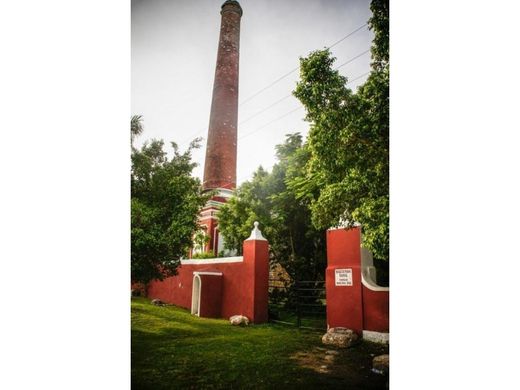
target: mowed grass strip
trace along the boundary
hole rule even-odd
[[[346,351],[342,351],[337,361],[342,363],[340,375],[334,374],[334,367],[327,373],[321,373],[298,359],[299,355],[313,353],[325,354],[321,341],[321,333],[297,330],[293,328],[270,324],[237,327],[231,326],[227,320],[208,319],[192,316],[187,310],[172,306],[154,306],[146,298],[132,298],[132,357],[132,389],[230,389],[317,388],[323,386],[330,388],[339,388],[350,384],[352,388],[376,389],[384,388],[385,382],[369,372],[370,352],[381,347],[368,344]],[[358,370],[360,357],[364,370]],[[355,370],[348,370],[349,365],[355,366]]]

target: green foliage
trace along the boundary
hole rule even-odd
[[[153,140],[144,144],[140,150],[132,147],[131,196],[131,281],[146,283],[153,279],[161,279],[175,274],[181,256],[185,255],[192,244],[193,233],[198,229],[197,217],[199,209],[206,203],[207,196],[202,194],[199,180],[190,176],[196,164],[191,161],[191,150],[199,146],[199,140],[193,141],[184,153],[180,153],[176,144],[172,142],[173,156],[169,159],[163,148],[165,143],[161,140]]]
[[[375,35],[371,51],[372,51],[372,57],[373,61],[372,66],[377,70],[381,70],[387,67],[389,63],[389,0],[372,0],[370,8],[373,15],[368,22]]]
[[[294,93],[307,110],[306,120],[312,123],[307,142],[310,157],[304,174],[289,181],[287,186],[311,207],[313,226],[322,229],[343,224],[350,226],[356,221],[363,225],[364,245],[373,252],[376,259],[388,260],[389,256],[389,79],[388,34],[388,1],[374,0],[370,6],[374,14],[369,23],[375,34],[372,50],[373,56],[372,71],[365,83],[354,93],[346,87],[346,78],[333,69],[334,58],[328,50],[319,50],[300,60],[300,79]]]
[[[224,205],[220,209],[218,214],[219,222],[219,229],[225,240],[225,248],[231,250],[236,250],[240,256],[242,253],[242,242],[249,236],[255,221],[259,221],[265,235],[265,221],[269,219],[268,208],[268,200],[265,192],[267,173],[261,166],[254,175],[252,180],[244,183],[235,191],[235,195]]]
[[[210,240],[210,238],[203,229],[201,229],[196,232],[193,240],[194,246],[194,250],[204,251],[204,249],[206,245]]]
[[[281,264],[293,279],[318,279],[323,277],[326,262],[325,257],[325,234],[323,229],[317,229],[312,226],[310,210],[302,201],[297,199],[295,193],[287,187],[286,182],[296,176],[301,174],[310,155],[302,143],[301,134],[288,134],[285,142],[275,148],[278,162],[270,173],[259,167],[251,181],[243,183],[226,205],[222,206],[219,213],[219,228],[225,239],[226,249],[242,250],[242,243],[250,234],[254,221],[259,221],[262,232],[269,241],[271,262]]]
[[[209,252],[206,252],[196,253],[192,255],[192,259],[211,259],[216,257],[212,251]]]

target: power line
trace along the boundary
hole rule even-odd
[[[303,106],[300,106],[278,117],[267,123],[256,129],[251,132],[239,137],[238,136],[238,140],[245,138],[254,133],[281,119],[282,119],[287,116],[294,112],[303,108]]]
[[[279,120],[302,108],[303,107],[298,107],[280,116],[265,124],[251,132],[238,138],[241,139],[246,137],[258,131]],[[271,108],[292,95],[293,94],[288,94],[290,95],[285,96],[277,101],[266,107],[260,111],[251,116],[245,120],[240,122],[239,124],[242,124],[257,116]],[[347,85],[371,73],[368,71],[350,80],[346,83]],[[198,135],[206,130],[204,130],[194,135]],[[341,66],[345,65],[349,62],[339,65]],[[180,144],[178,145],[183,145],[186,141]],[[358,58],[362,55],[354,57]],[[335,68],[338,69],[339,67]]]
[[[260,111],[251,116],[244,120],[239,123],[239,125],[244,123],[250,120],[264,112],[281,102],[286,99],[292,96],[292,93],[283,97],[277,101],[266,107]]]
[[[298,107],[282,115],[268,123],[259,128],[254,130],[250,133],[244,135],[238,138],[239,139],[247,137],[256,132],[259,131],[265,127],[285,117],[302,108],[303,107]],[[347,85],[371,73],[369,71],[355,77],[347,82]],[[248,178],[254,174],[254,172],[253,172],[248,175],[240,177],[240,179],[237,179],[237,183],[241,182],[244,179]],[[277,101],[277,102],[273,103],[273,105],[277,103],[291,95],[288,95]],[[266,107],[266,109],[271,107],[272,105],[268,107]],[[256,113],[259,114],[261,113]]]
[[[247,137],[252,134],[257,132],[258,131],[279,120],[304,107],[300,106],[278,117],[267,123],[256,129],[251,132],[239,137],[238,136],[238,140]],[[347,82],[347,85],[369,74],[371,72],[370,71],[362,74],[352,79]],[[289,95],[285,97],[274,103],[270,106],[263,110],[264,111],[274,105],[291,95]],[[255,116],[260,113],[260,112],[254,115]],[[252,117],[248,118],[251,119]]]
[[[261,89],[241,102],[240,102],[239,106],[243,105],[274,85],[299,69],[299,65],[297,67],[291,70],[277,79],[272,82],[265,87]],[[351,36],[362,29],[363,27],[367,26],[367,23],[366,23],[359,27],[331,45],[325,48],[329,49]]]
[[[360,30],[364,27],[367,26],[367,23],[364,24],[345,36],[328,47],[327,48],[329,49],[335,46],[341,42],[346,39]]]
[[[285,96],[273,103],[256,113],[244,120],[239,123],[239,125],[244,123],[254,118],[259,115],[278,104],[288,98],[292,96],[292,93]],[[343,66],[347,65],[347,64],[352,62],[358,58],[359,58],[370,51],[371,50],[367,50],[352,58],[335,68],[336,70]],[[349,81],[347,84],[358,79],[359,78],[371,72],[368,72],[364,74],[355,79]]]
[[[274,81],[265,87],[255,93],[248,98],[241,102],[239,105],[240,106],[251,100],[255,97],[257,96],[277,83],[293,73],[300,68],[299,67],[298,65],[297,67],[293,69],[284,75]]]
[[[350,80],[346,83],[347,85],[367,75],[371,73],[370,71],[367,72],[362,74],[353,79]]]
[[[285,96],[244,120],[239,123],[239,125],[244,123],[250,120],[268,110],[291,96],[292,96],[292,93]],[[370,49],[359,54],[336,67],[335,70],[336,70],[352,62],[366,54],[370,52]],[[194,137],[204,133],[208,129],[204,129],[194,134],[189,138],[179,144],[179,145],[183,145],[188,143]],[[294,70],[275,81],[263,89],[257,92],[257,94],[262,92],[294,71]],[[351,33],[330,46],[331,47],[339,43],[346,38],[359,30],[367,24],[365,24]],[[347,84],[354,81],[371,72],[368,72],[359,76],[355,79],[349,81]],[[298,66],[295,70],[300,68]],[[252,97],[248,98],[251,99]]]
[[[340,65],[335,68],[336,70],[350,63],[359,58],[365,54],[370,52],[370,49],[369,49],[352,58]]]

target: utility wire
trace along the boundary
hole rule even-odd
[[[294,112],[303,108],[303,106],[300,106],[276,118],[260,127],[256,129],[251,132],[239,137],[238,136],[238,140],[245,138],[254,133],[281,119],[289,115]]]
[[[239,125],[244,123],[250,120],[259,115],[278,104],[293,95],[291,94],[285,96],[251,116],[240,122]],[[272,86],[295,71],[295,70],[299,69],[299,66],[288,73],[287,73],[259,91],[238,105],[243,104]],[[354,61],[364,55],[370,52],[370,49],[359,54],[345,62],[341,64],[335,68],[336,70]],[[355,30],[336,42],[327,48],[330,48],[338,44],[361,29],[367,25],[365,23],[364,25]],[[179,145],[183,145],[188,143],[194,137],[204,133],[207,129],[204,129],[194,134],[189,138],[179,144]],[[356,80],[357,79],[352,79],[349,83]],[[358,77],[364,76],[364,74]]]
[[[367,72],[362,74],[353,79],[350,80],[346,83],[347,85],[367,75],[371,73],[370,71]]]
[[[366,54],[370,52],[370,48],[369,50],[367,50],[354,57],[338,66],[335,68],[336,70],[352,62],[358,58],[359,58],[365,54]]]
[[[241,102],[240,102],[239,106],[243,105],[274,85],[299,69],[299,65],[297,67],[288,72],[272,82],[265,87],[261,89]],[[367,23],[364,24],[348,34],[342,38],[326,48],[329,49],[335,46],[352,35],[359,31],[366,26],[367,26]]]
[[[366,26],[367,26],[367,23],[364,24],[353,31],[342,38],[331,45],[327,47],[329,49],[335,46],[341,42],[357,32]]]
[[[288,98],[292,96],[294,96],[290,93],[256,113],[242,121],[238,123],[240,125],[254,118],[273,107]],[[352,62],[356,59],[369,52],[371,50],[367,50],[354,57],[350,59],[346,62],[342,64],[335,68],[336,70],[343,66],[347,65],[347,64]],[[347,84],[348,84],[362,77],[371,72],[367,72],[347,82]]]
[[[238,138],[238,140],[241,139],[245,138],[254,133],[281,119],[282,119],[287,116],[294,112],[298,111],[300,109],[304,106],[300,106],[274,119],[268,123],[258,128],[253,131]],[[371,73],[372,72],[368,71],[352,79],[347,82],[347,85]],[[244,179],[248,178],[254,174],[254,172],[253,172],[240,178],[236,180],[237,183],[243,180]],[[292,95],[289,95],[285,97],[274,103],[273,104],[273,105],[278,103],[280,101]]]
[[[300,106],[278,117],[256,129],[251,132],[244,135],[240,137],[238,137],[238,140],[245,138],[254,133],[281,119],[302,108],[304,106]],[[370,71],[362,74],[350,80],[346,83],[347,85],[369,74],[371,72]],[[278,103],[284,99],[293,95],[289,95],[285,97],[274,103],[260,112],[247,119],[248,120],[264,111]],[[346,63],[342,65],[340,66],[346,65]]]
[[[240,106],[246,103],[254,98],[277,83],[293,73],[300,68],[299,67],[298,65],[297,67],[288,72],[265,87],[255,93],[240,103],[239,106]]]
[[[250,133],[248,133],[238,138],[241,139],[246,137],[260,130],[277,121],[302,108],[303,107],[298,107],[286,113],[281,116],[274,119],[268,123],[256,129]],[[293,94],[288,94],[290,95],[285,96],[277,101],[268,106],[238,124],[242,124],[257,116],[271,108],[292,95]],[[349,80],[346,84],[347,85],[371,73],[368,71],[354,78]],[[206,130],[204,130],[196,134],[197,135],[202,133]],[[346,65],[348,63],[344,63],[344,64],[339,66]],[[185,142],[178,144],[181,145],[185,143]],[[355,58],[358,58],[362,55],[360,55]],[[339,67],[335,68],[338,69]]]
[[[292,96],[292,93],[283,97],[277,101],[266,107],[260,111],[251,116],[244,120],[239,123],[239,125],[244,123],[263,113],[264,112],[273,107],[284,100]]]

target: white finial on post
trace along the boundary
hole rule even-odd
[[[246,240],[262,240],[267,241],[262,235],[261,231],[258,228],[259,223],[256,220],[254,223],[254,227],[249,238]]]

